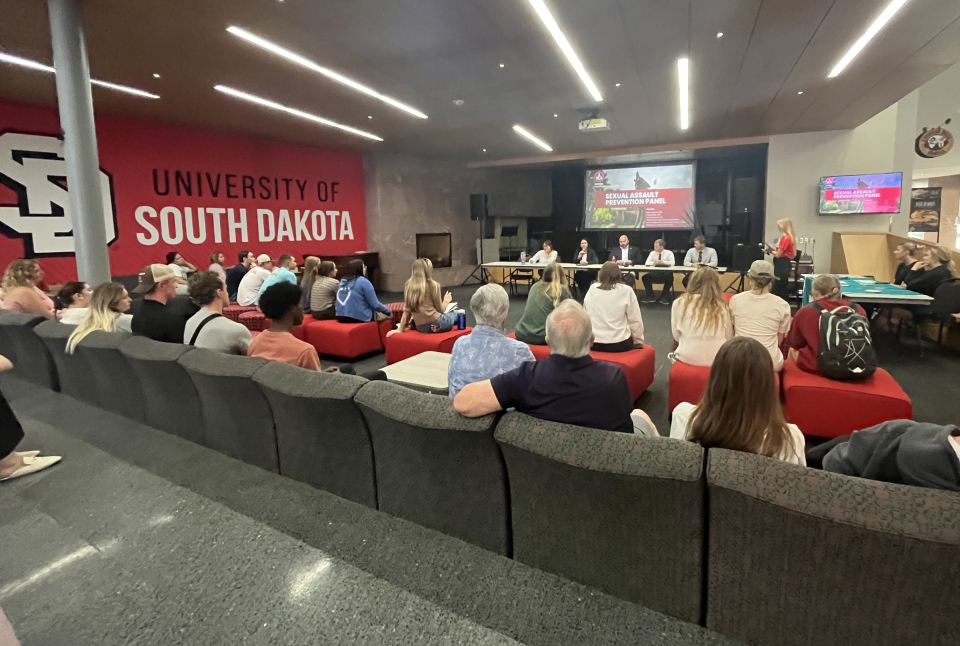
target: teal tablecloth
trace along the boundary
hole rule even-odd
[[[843,297],[852,300],[870,300],[877,297],[878,302],[883,296],[905,299],[916,299],[918,304],[927,304],[931,299],[919,293],[897,287],[887,283],[880,283],[869,277],[839,276]],[[816,274],[807,274],[804,278],[804,285],[802,299],[802,305],[809,304],[811,297],[811,286]]]

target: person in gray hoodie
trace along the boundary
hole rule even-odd
[[[886,482],[954,491],[960,491],[960,429],[951,425],[944,426],[907,420],[893,420],[835,439],[807,450],[807,465],[826,471]]]

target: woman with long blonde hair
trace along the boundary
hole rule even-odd
[[[806,465],[803,433],[794,425],[786,422],[780,402],[776,380],[769,354],[762,344],[750,337],[735,337],[724,344],[716,355],[704,394],[699,404],[681,403],[673,410],[670,437],[695,442],[707,449],[718,448],[748,452],[796,464]]]
[[[94,291],[87,316],[70,335],[67,341],[66,348],[67,353],[73,354],[77,346],[86,336],[95,331],[118,332],[130,332],[130,322],[132,318],[127,312],[130,308],[131,299],[122,284],[111,282],[100,284]]]
[[[516,327],[515,333],[517,339],[532,345],[546,345],[546,318],[562,301],[573,297],[565,283],[565,273],[563,268],[558,262],[551,262],[545,269],[541,279],[530,288],[524,312]]]
[[[446,310],[452,300],[452,295],[448,291],[441,299],[441,289],[439,283],[432,278],[433,263],[427,258],[419,258],[414,261],[410,277],[404,285],[404,302],[405,308],[401,320],[396,329],[388,333],[388,337],[395,333],[404,331],[411,322],[419,332],[426,333],[446,332],[452,329],[456,321],[456,312]]]
[[[302,307],[305,314],[312,314],[311,303],[311,296],[313,285],[317,277],[319,266],[321,262],[320,258],[313,256],[309,256],[305,259],[300,282],[300,286],[302,295],[301,302]]]
[[[943,282],[957,277],[956,265],[948,251],[941,247],[929,246],[923,256],[921,268],[915,274],[908,277],[905,282],[906,289],[933,297],[936,290]]]
[[[783,218],[777,221],[778,228],[782,235],[773,254],[773,263],[776,280],[772,292],[785,300],[789,298],[789,279],[791,268],[791,264],[797,253],[795,245],[796,236],[791,218]]]
[[[732,317],[727,303],[723,297],[718,274],[714,268],[707,266],[700,266],[691,276],[686,292],[673,302],[671,314],[671,327],[674,339],[678,344],[677,349],[669,355],[672,361],[677,361],[696,366],[711,366],[721,346],[733,336]]]
[[[613,261],[607,261],[601,268],[598,274],[598,281],[590,286],[584,298],[584,307],[591,320],[594,342],[590,350],[601,352],[625,352],[642,346],[644,339],[644,328],[638,299],[634,289],[624,283],[620,267]]]
[[[55,315],[55,306],[53,300],[36,286],[42,281],[44,275],[43,270],[35,260],[29,259],[18,259],[10,263],[4,273],[0,287],[0,308],[52,319]]]

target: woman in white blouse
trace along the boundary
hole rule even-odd
[[[673,411],[670,438],[696,442],[706,449],[721,448],[757,454],[796,464],[806,465],[804,437],[797,426],[786,422],[780,402],[773,366],[766,349],[759,341],[749,337],[735,337],[724,344],[716,355],[703,397],[697,406],[686,402],[677,405]]]
[[[717,271],[710,266],[701,266],[692,275],[686,292],[672,303],[671,326],[674,340],[678,342],[677,350],[669,355],[672,362],[678,360],[690,365],[708,367],[713,363],[714,358],[722,345],[734,335],[731,313],[727,304],[723,298]]]
[[[544,241],[542,250],[537,252],[530,260],[529,262],[533,264],[548,264],[555,261],[559,261],[558,252],[552,248],[552,241],[548,240]]]
[[[642,346],[644,341],[644,332],[639,303],[635,291],[622,282],[621,269],[615,262],[609,261],[599,271],[598,282],[591,285],[584,299],[584,306],[591,319],[595,341],[591,349],[600,352],[624,352]]]

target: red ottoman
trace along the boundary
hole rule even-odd
[[[448,332],[440,333],[421,333],[411,329],[391,336],[385,340],[386,353],[386,361],[388,365],[401,361],[426,351],[451,353],[454,343],[457,339],[470,333],[473,329],[468,327],[463,330],[454,329]]]
[[[548,345],[535,345],[527,344],[531,351],[537,361],[544,359],[550,355],[550,350]],[[516,335],[512,332],[507,335],[509,338],[516,339]]]
[[[232,321],[239,322],[239,317],[241,313],[252,311],[258,311],[257,306],[242,306],[235,304],[231,304],[223,309],[223,315]]]
[[[353,358],[378,351],[383,349],[380,330],[381,324],[377,322],[346,324],[340,323],[335,320],[320,320],[312,319],[304,322],[305,333],[304,340],[314,346],[318,353],[322,355],[329,355],[346,358]],[[385,321],[390,324],[389,320]]]
[[[627,378],[633,398],[637,399],[653,383],[655,372],[656,351],[652,345],[644,345],[643,348],[620,353],[591,352],[591,356],[595,359],[617,364],[622,368]]]
[[[724,299],[728,304],[735,294],[734,293],[724,292],[722,296]]]
[[[254,311],[247,311],[240,314],[237,321],[242,324],[252,331],[262,331],[270,328],[272,324],[272,321],[266,318],[258,309]]]
[[[879,368],[870,379],[862,382],[840,382],[802,371],[791,359],[784,363],[782,374],[782,388],[786,415],[789,421],[797,425],[804,434],[829,438],[833,438],[866,428],[888,420],[912,418],[912,403],[910,399],[889,373]]]
[[[681,402],[688,402],[694,404],[698,404],[704,392],[710,373],[710,367],[694,366],[678,361],[671,367],[669,375],[669,393],[668,414],[672,414],[673,409]]]

